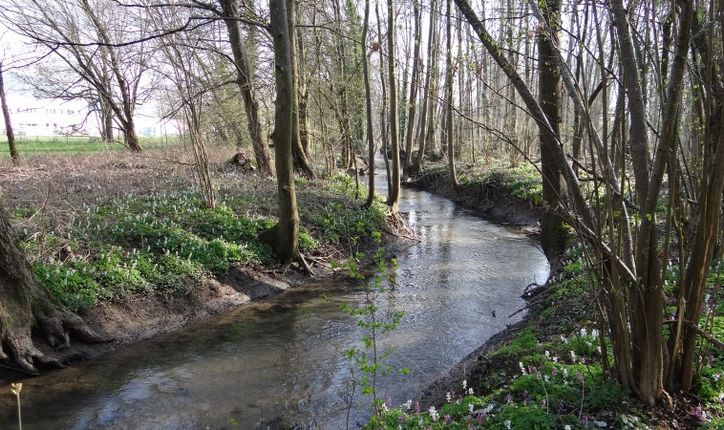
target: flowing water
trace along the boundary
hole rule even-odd
[[[359,344],[364,332],[356,326],[353,318],[340,311],[340,303],[358,304],[365,298],[360,288],[344,282],[326,280],[282,294],[172,334],[134,345],[101,358],[23,381],[23,429],[122,429],[313,428],[345,428],[349,420],[350,429],[364,422],[369,412],[369,399],[358,395],[349,403],[351,372],[343,350]],[[426,192],[404,189],[400,206],[421,241],[399,253],[395,289],[378,298],[384,313],[389,307],[405,312],[400,328],[384,336],[381,347],[395,346],[387,362],[398,368],[409,367],[410,375],[381,377],[378,387],[381,396],[399,404],[413,397],[481,344],[521,316],[507,317],[525,305],[519,297],[527,283],[544,281],[549,266],[541,251],[527,238],[501,226],[486,221],[442,198]],[[14,399],[8,393],[0,394],[0,429],[15,429]]]

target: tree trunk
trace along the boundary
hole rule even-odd
[[[426,57],[428,62],[423,92],[423,100],[420,112],[420,123],[418,133],[418,152],[411,174],[419,174],[424,157],[426,132],[427,128],[428,112],[428,106],[430,95],[430,91],[432,67],[432,54],[435,44],[436,35],[435,26],[435,20],[436,0],[431,0],[431,9],[429,22],[427,56]]]
[[[384,71],[384,57],[381,43],[379,47],[379,57],[380,65],[379,69],[381,86],[382,91],[381,92],[382,103],[380,111],[380,124],[382,139],[382,148],[386,171],[386,175],[388,196],[392,193],[392,183],[388,151],[389,153],[389,129],[387,125],[387,106],[386,81]],[[377,23],[377,29],[378,37],[382,38],[381,22],[379,10],[379,2],[376,2],[375,7],[375,11]]]
[[[298,71],[299,67],[296,54],[296,41],[297,37],[296,24],[296,2],[293,0],[286,0],[287,23],[288,27],[292,82],[290,107],[292,110],[292,150],[294,167],[313,179],[315,176],[307,155],[302,145],[300,133],[299,99],[298,90],[299,86]]]
[[[6,97],[6,93],[4,83],[2,63],[0,61],[0,100],[3,116],[7,139],[8,139],[9,153],[14,164],[19,163],[19,154],[16,145],[12,124]]]
[[[242,97],[247,117],[247,121],[257,164],[258,171],[264,176],[271,176],[272,172],[270,152],[265,139],[259,117],[259,105],[251,77],[251,72],[247,55],[242,44],[240,24],[238,20],[239,15],[238,6],[236,0],[219,0],[221,6],[234,60],[237,76],[237,81]]]
[[[565,244],[563,221],[558,213],[561,200],[560,176],[561,172],[555,156],[555,145],[559,145],[560,139],[559,122],[560,124],[561,82],[556,50],[558,43],[561,4],[559,0],[550,0],[543,3],[542,11],[546,27],[540,26],[538,32],[539,76],[539,103],[554,133],[559,138],[554,138],[548,133],[539,133],[540,144],[543,199],[545,209],[541,224],[541,243],[545,254],[550,261],[556,261],[563,252]]]
[[[395,216],[399,211],[400,183],[400,158],[398,104],[397,94],[395,44],[396,40],[395,31],[395,18],[393,4],[393,0],[387,0],[387,6],[388,32],[387,36],[388,42],[388,61],[390,105],[390,140],[392,164],[391,169],[392,170],[391,187],[387,202],[390,212]]]
[[[413,66],[411,78],[409,100],[407,120],[407,131],[405,137],[405,160],[403,168],[405,177],[409,177],[412,160],[412,150],[415,121],[417,92],[419,79],[419,72],[421,60],[420,57],[421,21],[421,11],[417,0],[413,0],[414,20],[415,23],[414,30]]]
[[[32,337],[33,328],[41,333],[50,346],[57,347],[67,346],[70,341],[70,335],[83,342],[98,342],[106,340],[90,330],[78,316],[63,309],[53,301],[45,289],[34,279],[31,269],[13,235],[7,213],[0,206],[0,362],[29,374],[38,374],[37,365],[47,365],[60,367],[61,363],[41,352],[36,346]]]
[[[271,31],[274,49],[276,90],[275,115],[275,121],[273,137],[275,148],[275,162],[278,188],[279,220],[271,232],[275,240],[272,244],[281,262],[286,265],[291,264],[298,256],[298,245],[299,223],[293,173],[292,135],[293,131],[293,71],[291,59],[291,49],[287,13],[294,13],[286,10],[286,0],[269,0]]]
[[[367,50],[367,38],[369,27],[370,0],[365,0],[364,18],[362,32],[362,44],[361,48],[362,58],[361,58],[365,91],[366,123],[366,134],[368,146],[368,195],[364,206],[369,207],[373,204],[375,192],[375,150],[373,128],[373,124],[372,103],[368,63]]]
[[[108,105],[102,98],[99,103],[102,127],[102,133],[101,137],[103,142],[108,143],[112,143],[114,138],[113,110]]]
[[[141,152],[142,150],[139,139],[136,133],[135,124],[131,114],[125,122],[124,120],[124,132],[125,142],[129,149],[130,149],[134,152]]]
[[[452,62],[452,55],[451,6],[452,0],[447,0],[447,5],[446,9],[447,13],[446,22],[446,68],[445,91],[445,103],[446,101],[445,112],[446,116],[445,123],[445,135],[447,146],[447,153],[450,177],[453,187],[457,187],[458,183],[455,164],[455,154],[453,140],[453,76],[454,72]]]

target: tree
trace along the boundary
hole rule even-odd
[[[145,20],[140,9],[127,10],[99,0],[81,0],[73,4],[64,0],[30,1],[9,0],[0,12],[0,17],[10,28],[49,50],[72,70],[78,78],[93,88],[112,111],[124,134],[124,142],[132,151],[140,151],[141,147],[136,131],[134,118],[135,108],[150,94],[141,87],[142,78],[148,68],[148,63],[152,55],[142,41],[124,45],[123,37],[132,29],[140,41],[146,35]]]
[[[299,66],[296,51],[298,43],[296,21],[297,6],[295,0],[286,0],[287,20],[289,31],[290,54],[292,81],[291,99],[292,117],[292,150],[294,166],[308,176],[313,178],[315,175],[302,142],[300,126],[299,98]]]
[[[38,374],[38,365],[62,366],[59,362],[39,350],[31,334],[34,330],[42,334],[45,340],[51,347],[63,347],[69,344],[71,335],[77,340],[84,342],[101,342],[106,340],[92,331],[77,315],[62,308],[34,278],[31,269],[14,237],[8,216],[3,207],[0,206],[0,362],[29,374]]]
[[[702,169],[694,174],[679,167],[690,162],[679,153],[682,136],[680,126],[682,92],[694,18],[693,2],[681,2],[669,12],[678,18],[671,67],[663,67],[657,88],[647,84],[643,71],[648,60],[637,53],[633,42],[630,15],[620,0],[612,0],[609,10],[616,28],[626,98],[631,108],[629,142],[621,139],[615,153],[605,143],[608,136],[601,136],[595,124],[590,106],[609,80],[601,75],[601,86],[588,97],[563,60],[559,49],[554,42],[543,47],[541,55],[551,56],[562,78],[567,94],[580,118],[579,126],[590,142],[590,167],[582,166],[593,180],[584,189],[569,161],[562,139],[542,104],[551,103],[546,93],[539,101],[465,0],[454,0],[489,54],[505,74],[522,99],[528,112],[537,123],[542,137],[554,144],[546,145],[552,163],[557,165],[566,184],[563,217],[591,253],[591,269],[595,274],[612,344],[616,376],[621,383],[648,404],[667,397],[665,390],[690,389],[695,345],[706,275],[711,266],[721,210],[724,154],[717,126],[711,126]],[[679,248],[679,260],[687,269],[676,283],[674,297],[677,307],[673,329],[667,343],[664,336],[664,280],[673,269],[668,254],[674,242]],[[543,2],[545,12],[540,11],[538,1],[528,3],[552,42],[557,32],[553,12],[559,9],[557,3]],[[697,200],[682,193],[678,183],[685,174],[689,187],[710,186]],[[702,123],[720,124],[721,108],[714,103]],[[679,224],[687,213],[700,213],[685,232]],[[652,105],[651,111],[661,113],[659,123],[646,120],[646,102]],[[634,170],[634,181],[623,182],[626,166],[630,160]],[[554,82],[545,70],[550,64],[546,62],[541,72],[546,88]],[[648,140],[652,136],[656,140],[656,151],[650,155]],[[636,210],[636,218],[628,217],[628,209]],[[662,204],[668,207],[664,216],[658,210]],[[612,156],[621,157],[615,170]],[[591,8],[596,18],[598,5],[593,3]],[[711,91],[716,84],[704,79]],[[623,117],[615,120],[621,125],[627,118]],[[601,115],[608,115],[608,109],[602,109]],[[657,91],[646,95],[651,87]],[[594,24],[600,28],[598,16]],[[666,367],[665,356],[671,360]],[[665,57],[660,64],[669,63]],[[710,9],[710,16],[718,16]],[[649,126],[655,131],[649,135]]]
[[[9,109],[7,102],[3,74],[3,64],[0,60],[0,106],[2,110],[3,117],[9,149],[9,151],[12,161],[17,164],[19,161],[19,154],[16,145]]]
[[[560,95],[561,83],[556,47],[559,42],[560,0],[549,0],[543,3],[542,11],[544,20],[540,25],[537,34],[538,43],[539,87],[538,94],[540,105],[556,138],[545,132],[539,133],[541,161],[541,173],[543,190],[542,195],[545,207],[541,222],[541,243],[544,251],[549,260],[556,260],[564,250],[565,240],[563,236],[564,228],[562,219],[558,214],[561,203],[560,170],[555,157],[555,146],[561,141],[559,128],[561,99]]]
[[[387,202],[390,212],[395,216],[399,211],[400,183],[400,161],[399,128],[398,105],[395,48],[396,39],[395,24],[395,16],[393,6],[393,0],[387,0],[387,20],[388,26],[387,30],[388,50],[389,97],[390,99],[389,117],[390,125],[390,148],[392,161],[391,172],[391,187]]]
[[[269,176],[272,174],[271,159],[268,146],[265,140],[259,112],[259,105],[254,84],[252,78],[252,73],[248,56],[242,41],[238,4],[238,0],[219,0],[222,11],[237,74],[237,81],[244,105],[247,117],[247,122],[258,169],[261,175]]]
[[[275,152],[275,163],[278,188],[279,220],[275,227],[266,234],[266,240],[271,242],[279,258],[283,264],[288,265],[299,257],[298,243],[299,223],[293,173],[292,135],[293,131],[293,84],[290,40],[286,4],[286,0],[269,0],[270,14],[270,25],[269,30],[273,39],[276,86],[275,117],[273,137]]]
[[[407,119],[407,131],[405,135],[405,161],[403,167],[405,177],[410,176],[410,172],[412,163],[412,152],[415,121],[417,93],[419,84],[420,64],[420,54],[421,24],[421,10],[417,0],[413,0],[414,30],[413,66],[410,84],[410,89]]]
[[[372,100],[369,72],[369,61],[367,51],[367,37],[369,28],[370,0],[365,0],[364,16],[362,34],[362,48],[361,52],[362,56],[361,60],[363,69],[363,76],[365,89],[366,123],[366,135],[368,146],[368,196],[365,204],[368,208],[373,204],[375,192],[375,149],[373,127]]]
[[[446,39],[446,67],[445,90],[445,99],[446,103],[445,110],[445,135],[447,150],[448,163],[451,180],[453,187],[457,187],[458,183],[455,164],[455,154],[453,142],[453,105],[454,101],[453,96],[453,80],[454,70],[452,62],[452,38],[451,23],[452,19],[451,14],[451,4],[452,0],[447,0]]]

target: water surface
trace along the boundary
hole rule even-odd
[[[365,298],[358,286],[328,279],[245,307],[214,320],[196,324],[181,332],[159,337],[94,360],[24,381],[23,409],[24,429],[145,429],[264,428],[346,428],[348,412],[350,429],[365,421],[369,399],[356,395],[350,403],[351,373],[343,351],[358,344],[364,333],[355,324],[353,319],[339,310],[341,303],[358,304]],[[410,368],[410,375],[384,377],[378,386],[382,397],[399,404],[412,397],[496,333],[519,319],[507,317],[525,305],[519,297],[527,283],[544,281],[548,268],[543,252],[528,239],[504,227],[487,222],[431,193],[405,189],[402,194],[400,207],[421,240],[397,255],[396,288],[378,299],[381,307],[404,311],[405,317],[397,330],[385,336],[382,344],[396,348],[388,360],[393,366]],[[0,429],[15,428],[14,402],[9,394],[0,396]]]

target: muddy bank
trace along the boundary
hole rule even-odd
[[[78,313],[93,330],[111,339],[108,343],[90,344],[71,341],[70,346],[64,349],[53,349],[40,339],[35,343],[41,351],[65,364],[94,358],[101,355],[162,334],[177,331],[194,322],[230,311],[250,302],[283,292],[290,288],[301,285],[304,281],[298,276],[280,276],[254,268],[237,266],[231,268],[227,274],[217,279],[212,277],[190,284],[186,293],[180,297],[140,296],[118,302],[102,302],[91,308]],[[0,368],[0,383],[7,380],[27,376],[6,368]]]
[[[474,210],[481,216],[495,222],[520,228],[527,232],[537,232],[539,219],[541,215],[541,210],[530,202],[512,195],[506,191],[502,185],[493,178],[485,182],[472,181],[467,183],[461,183],[457,188],[452,187],[448,173],[438,170],[423,172],[420,176],[402,186],[427,191],[445,197],[466,208]]]

